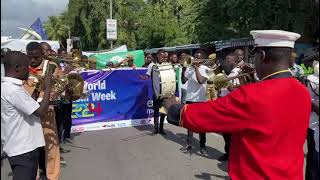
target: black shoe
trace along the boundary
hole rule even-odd
[[[49,179],[45,176],[47,175],[41,175],[38,180],[47,180]]]
[[[166,132],[164,130],[160,130],[159,133],[163,135],[166,135]]]
[[[71,150],[65,149],[61,147],[60,148],[60,153],[67,153],[71,152]]]
[[[46,173],[42,170],[40,168],[39,172],[39,176],[38,180],[48,180],[47,176],[46,178]]]
[[[191,145],[187,145],[180,148],[180,150],[181,152],[186,153],[191,151],[192,147]]]
[[[224,155],[218,158],[218,160],[222,162],[223,161],[227,161],[229,158],[230,157],[226,154],[224,154]]]
[[[200,154],[205,155],[203,156],[208,156],[208,152],[206,148],[207,147],[200,147]]]
[[[160,132],[156,129],[154,129],[152,133],[152,135],[155,135],[159,133]]]
[[[69,143],[69,144],[73,144],[73,140],[71,138],[67,138],[64,140],[64,144]]]

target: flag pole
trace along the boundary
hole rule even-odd
[[[35,21],[31,24],[27,30],[28,31],[25,31],[20,39],[27,33],[25,32],[28,32],[31,28],[31,27],[37,20],[36,18],[36,21]]]
[[[26,30],[28,31],[25,31],[22,35],[20,39],[25,35],[26,35],[26,34],[31,28],[31,24],[30,27]]]

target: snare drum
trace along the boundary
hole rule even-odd
[[[152,67],[152,78],[153,88],[154,94],[157,99],[161,99],[172,96],[175,94],[176,90],[176,76],[175,71],[172,65],[167,63],[165,64],[157,64]]]

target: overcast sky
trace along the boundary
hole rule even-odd
[[[20,27],[25,28],[29,28],[32,23],[33,23],[39,16],[42,22],[46,21],[48,16],[54,15],[58,15],[67,9],[67,5],[69,0],[1,0],[1,36],[12,36],[12,38],[21,38],[23,31],[17,28]]]

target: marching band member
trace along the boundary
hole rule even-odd
[[[306,168],[305,179],[308,180],[318,180],[319,178],[319,115],[314,111],[312,111],[310,117],[309,127],[307,133],[307,142],[308,148]],[[314,64],[314,74],[307,76],[307,82],[306,84],[309,90],[312,99],[316,101],[319,101],[319,62],[315,61]]]
[[[45,145],[45,166],[47,178],[51,180],[58,180],[60,176],[60,160],[59,141],[56,124],[54,106],[50,105],[48,112],[45,116],[41,118],[41,121],[44,135],[46,144]],[[62,72],[58,66],[58,65],[50,61],[43,58],[42,49],[40,44],[36,42],[31,42],[26,46],[27,54],[30,59],[30,72],[36,75],[43,76],[47,70],[51,72],[55,78],[60,78],[63,76]],[[33,85],[36,84],[35,80],[29,78],[23,87],[29,92],[30,95],[33,94],[36,89]],[[52,92],[50,98],[51,101],[56,101],[59,94]],[[39,97],[37,101],[41,103],[43,96],[43,92],[38,92],[40,93]],[[50,67],[54,67],[54,69],[49,69]]]
[[[196,62],[193,62],[192,67],[186,68],[184,67],[182,72],[183,78],[183,83],[187,82],[186,95],[186,104],[191,104],[203,102],[207,101],[206,91],[207,81],[209,77],[208,72],[209,68]],[[200,153],[204,155],[208,155],[207,150],[205,145],[206,141],[206,135],[203,131],[203,133],[199,133],[200,145]],[[192,131],[188,129],[187,134],[188,132],[187,139],[187,145],[179,149],[184,153],[190,151],[192,148],[191,144],[191,140],[193,135]],[[202,59],[207,59],[207,54],[202,50],[198,50],[197,52],[196,50],[194,57],[195,57],[195,61],[198,61]]]
[[[241,71],[241,70],[238,65],[239,60],[238,59],[238,55],[234,53],[231,53],[227,55],[225,60],[223,63],[222,68],[229,78],[233,77],[238,76]],[[222,135],[224,139],[225,143],[224,150],[225,148],[225,154],[217,159],[220,161],[225,161],[229,159],[229,155],[231,142],[231,134],[227,133],[223,133]],[[228,88],[224,88],[219,91],[218,93],[218,97],[223,97],[227,95],[234,90],[229,87]],[[239,85],[240,83],[239,79],[234,79],[229,82],[234,85]]]
[[[5,77],[1,79],[1,140],[3,144],[3,150],[7,155],[12,169],[13,179],[18,180],[36,180],[40,154],[39,149],[45,145],[45,141],[40,118],[41,118],[47,115],[50,99],[50,91],[52,83],[51,74],[47,73],[44,78],[44,85],[45,89],[43,95],[43,100],[40,104],[31,97],[37,98],[36,92],[30,96],[23,87],[23,81],[27,80],[29,75],[28,69],[29,63],[29,57],[22,53],[17,51],[11,51],[6,54],[4,58]]]
[[[289,70],[291,53],[295,41],[301,36],[295,33],[276,30],[263,30],[261,31],[250,31],[255,40],[254,61],[256,71],[258,76],[261,81],[247,85],[242,86],[224,97],[202,103],[194,104],[181,105],[176,102],[174,98],[166,99],[164,104],[168,111],[168,122],[191,130],[199,133],[210,132],[216,132],[231,133],[232,135],[230,154],[228,166],[229,176],[234,180],[254,179],[299,180],[303,180],[303,171],[304,155],[303,148],[306,137],[311,108],[311,99],[306,87],[293,78]]]
[[[245,64],[244,59],[244,51],[241,49],[236,49],[235,52],[238,57],[237,65],[240,67],[241,65]]]
[[[63,142],[67,141],[72,143],[70,133],[71,135],[72,117],[71,119],[72,109],[72,102],[70,102],[67,98],[63,97],[59,104],[55,107],[56,116],[57,122],[57,127],[60,141]],[[75,69],[71,66],[64,62],[65,63],[60,63],[60,65],[63,69],[62,70],[64,75],[68,74],[74,70]],[[63,48],[59,48],[58,50],[58,54],[61,55],[67,55],[67,51]],[[66,153],[70,152],[70,150],[60,147],[60,153]],[[62,127],[60,127],[60,123],[62,123]],[[65,91],[63,94],[65,95]]]
[[[171,53],[169,57],[169,61],[174,65],[178,63],[179,63],[178,60],[177,54],[174,52],[172,53]]]
[[[154,119],[154,128],[153,135],[157,134],[159,133],[164,135],[166,134],[163,129],[165,115],[161,113],[159,113],[159,110],[163,101],[162,99],[157,99],[153,93],[153,101]],[[164,62],[165,58],[165,51],[161,49],[157,52],[156,64],[157,62],[157,64],[161,64]],[[147,72],[146,71],[147,78],[151,77],[152,69],[152,68],[155,64],[153,62],[149,64]],[[160,126],[159,123],[159,114],[160,116]],[[142,79],[146,79],[144,78],[142,77]]]
[[[291,59],[292,63],[290,67],[290,70],[294,77],[299,78],[303,76],[304,76],[304,71],[302,67],[295,63],[297,55],[294,49],[291,54]]]

